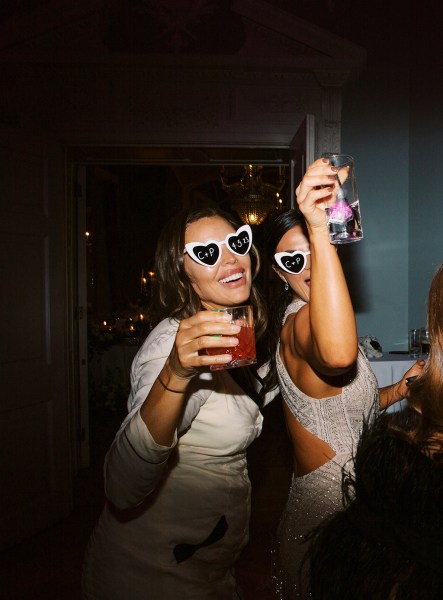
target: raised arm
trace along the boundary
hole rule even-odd
[[[330,167],[328,159],[319,159],[310,166],[296,191],[298,205],[306,221],[309,235],[311,268],[310,299],[309,304],[299,311],[295,320],[296,333],[295,338],[299,353],[312,367],[324,374],[338,374],[348,369],[356,360],[358,344],[357,333],[354,313],[348,289],[340,261],[335,247],[330,243],[326,220],[325,209],[333,199],[337,167]]]

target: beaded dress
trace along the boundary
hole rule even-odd
[[[273,550],[273,582],[276,596],[278,600],[307,597],[303,594],[305,565],[302,569],[302,562],[308,545],[303,542],[305,536],[326,517],[343,507],[342,498],[342,471],[352,469],[352,457],[360,435],[365,417],[378,411],[378,391],[377,382],[367,359],[363,352],[359,351],[355,370],[338,395],[319,399],[310,398],[295,386],[282,362],[277,348],[277,370],[282,398],[294,416],[306,430],[325,442],[336,452],[335,457],[317,469],[305,475],[298,477],[293,476],[286,505],[278,527],[275,546]],[[283,325],[289,314],[297,312],[306,302],[297,299],[287,307],[283,321]]]

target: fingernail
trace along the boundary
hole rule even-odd
[[[322,158],[322,162],[326,163],[325,164],[329,163],[329,159],[325,158]]]

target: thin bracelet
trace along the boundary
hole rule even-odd
[[[160,375],[158,375],[157,379],[164,389],[170,392],[178,394],[184,394],[186,390],[180,391],[174,390],[166,386],[163,382],[160,377]]]
[[[198,369],[195,368],[191,369],[191,373],[190,374],[188,370],[182,370],[182,372],[186,373],[185,375],[181,375],[175,368],[173,368],[169,360],[166,363],[166,365],[171,374],[172,374],[181,379],[185,379],[189,381],[191,379],[198,373]]]

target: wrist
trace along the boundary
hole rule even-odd
[[[330,242],[329,231],[326,225],[322,225],[317,227],[308,226],[308,230],[309,238],[310,245],[326,245],[330,246],[331,244]]]
[[[174,360],[169,357],[166,362],[165,365],[167,368],[170,378],[173,377],[179,380],[183,380],[188,381],[194,377],[198,373],[197,369],[193,367],[189,368],[184,368],[178,364],[178,361]]]
[[[407,388],[406,383],[404,386],[403,384],[403,380],[401,380],[396,384],[394,389],[397,400],[400,400],[406,397],[407,393]]]

